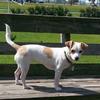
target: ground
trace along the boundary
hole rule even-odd
[[[27,84],[32,86],[35,89],[31,90],[24,89],[22,88],[24,87],[20,86],[14,84],[14,80],[0,80],[0,98],[1,100],[6,99],[17,99],[21,98],[19,99],[32,98],[43,98],[50,97],[48,98],[53,97],[60,97],[77,96],[81,96],[92,95],[96,95],[100,93],[100,79],[98,78],[85,78],[85,79],[83,78],[79,79],[81,78],[74,79],[70,78],[72,79],[63,79],[62,78],[61,83],[63,86],[63,90],[59,92],[55,91],[53,85],[53,80],[49,79],[43,79],[27,80]]]

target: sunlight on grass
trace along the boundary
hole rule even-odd
[[[86,64],[84,63],[88,64],[86,63],[90,64],[92,63],[93,64],[100,64],[100,56],[88,56],[82,55],[79,61],[75,63],[79,63]],[[14,55],[0,55],[0,64],[15,64],[14,57]],[[32,62],[33,64],[38,62],[35,61]]]
[[[15,63],[14,59],[14,55],[0,55],[0,64],[14,64]]]
[[[76,63],[85,63],[92,64],[90,63],[95,64],[100,64],[100,56],[95,55],[95,56],[90,55],[90,56],[83,55],[79,58],[81,59]]]
[[[55,43],[59,42],[59,40],[60,36],[58,34],[44,33],[39,33],[41,34],[37,33],[32,33],[26,32],[28,33],[20,32],[22,33],[18,32],[20,33],[17,32],[13,34],[16,35],[16,40],[14,41],[19,42],[25,42],[23,41],[28,42],[36,42],[49,43]]]
[[[15,42],[35,42],[40,43],[38,42],[47,43],[56,43],[60,42],[60,38],[59,34],[55,34],[51,33],[53,34],[49,33],[42,33],[38,34],[40,33],[25,32],[13,32],[13,35],[16,36]],[[0,32],[0,42],[5,42],[5,32]]]
[[[88,43],[99,44],[100,44],[100,35],[97,35],[93,34],[95,35],[91,34],[93,35],[87,34],[71,34],[71,40],[82,42]]]
[[[38,34],[40,33],[25,32],[13,32],[13,35],[16,36],[15,42],[35,42],[40,43],[38,42],[49,43],[59,43],[60,41],[60,35],[58,34],[51,33],[53,34],[49,33],[42,33]],[[87,34],[71,34],[71,40],[76,41],[88,43],[92,43],[95,44],[95,43],[100,44],[100,35],[97,35],[93,34],[95,35],[91,34],[93,35]],[[5,32],[0,32],[0,42],[5,42]]]

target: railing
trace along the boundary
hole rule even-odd
[[[12,31],[19,32],[39,32],[36,34],[41,34],[44,32],[49,33],[47,32],[54,34],[54,33],[63,34],[63,42],[66,40],[70,40],[70,35],[71,33],[78,34],[87,34],[87,33],[91,35],[92,34],[100,34],[100,19],[98,18],[81,18],[65,17],[61,17],[43,16],[39,16],[21,15],[17,15],[5,14],[1,14],[0,17],[0,31],[5,31],[5,27],[4,23],[10,24]],[[75,65],[76,67],[75,71],[74,71],[70,73],[70,71],[64,73],[63,75],[99,75],[99,67],[100,65],[98,64],[92,64],[92,61],[91,64],[77,64]],[[31,67],[31,69],[29,73],[29,75],[51,75],[49,74],[53,72],[51,71],[47,71],[46,69],[42,68],[40,64],[38,64],[39,67],[35,67],[37,64],[35,65],[36,64],[30,66],[35,66],[33,67]],[[2,72],[0,71],[0,75],[8,75],[12,76],[14,70],[16,65],[14,64],[7,64],[9,65],[4,64],[0,64],[0,68],[2,71]],[[3,55],[14,54],[15,52],[16,51],[7,44],[8,43],[1,42],[0,45],[0,54]],[[100,53],[100,45],[98,44],[89,44],[89,47],[84,54],[85,55],[99,55]],[[42,43],[42,45],[53,46],[57,47],[64,46],[64,43]],[[27,43],[17,43],[20,44],[29,44]],[[38,72],[39,68],[42,71],[40,72]],[[10,67],[13,66],[15,67]],[[8,71],[7,73],[5,72]],[[45,70],[45,74],[44,72]]]

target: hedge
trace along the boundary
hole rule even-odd
[[[60,5],[58,6],[51,5],[51,6],[38,5],[34,6],[33,7],[31,6],[26,8],[18,7],[14,7],[10,8],[12,13],[15,14],[28,14],[41,15],[47,15],[60,16],[72,16],[72,15],[67,8],[68,7],[64,7]]]
[[[85,8],[87,9],[81,9],[80,12],[80,17],[100,17],[100,9],[98,7],[94,6],[90,6],[90,7]]]

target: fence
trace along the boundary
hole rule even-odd
[[[43,16],[38,16],[20,15],[2,14],[0,16],[0,31],[4,31],[5,30],[5,26],[4,23],[8,23],[11,27],[12,31],[19,32],[39,32],[39,34],[42,34],[42,32],[48,32],[52,34],[57,33],[61,33],[64,35],[64,39],[66,40],[70,40],[70,34],[72,33],[77,34],[81,33],[82,34],[87,34],[87,33],[91,35],[92,34],[100,34],[100,19],[96,18],[79,18],[65,17],[61,17]],[[64,75],[100,75],[99,72],[100,68],[99,67],[100,65],[98,64],[92,64],[92,61],[91,64],[76,64],[75,70],[73,72],[67,71],[65,70],[63,74]],[[40,76],[41,75],[52,76],[53,72],[45,69],[42,65],[38,64],[32,64],[28,75],[30,76],[33,75],[37,76],[36,75]],[[0,75],[1,76],[12,76],[14,71],[16,67],[16,65],[14,64],[0,64],[0,70],[1,68]],[[10,54],[14,54],[15,52],[16,51],[7,44],[8,43],[1,42],[0,45],[0,54],[2,55]],[[100,53],[100,45],[98,44],[89,44],[89,48],[87,50],[84,54],[85,55],[99,55]],[[43,44],[42,42],[42,45],[52,46],[61,47],[59,46],[64,46],[64,43],[47,43]],[[20,44],[27,44],[25,43],[17,43]]]

